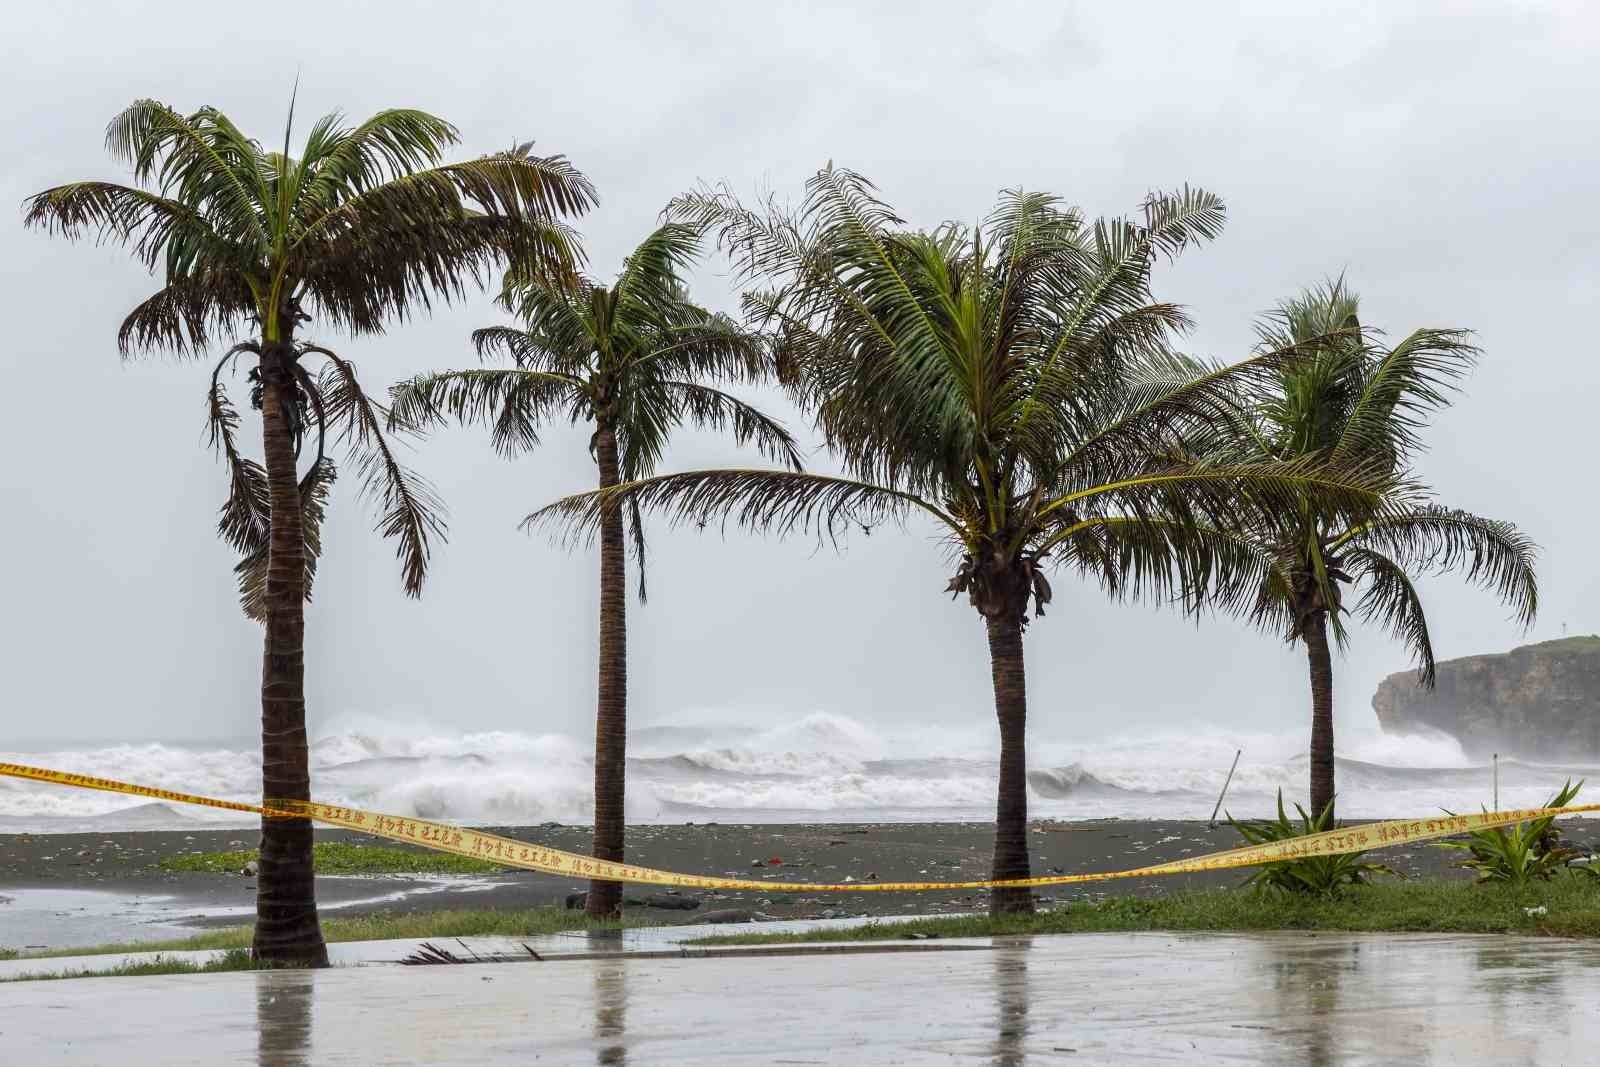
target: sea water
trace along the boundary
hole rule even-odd
[[[885,731],[845,716],[820,711],[775,728],[727,726],[648,726],[631,731],[628,767],[628,818],[645,823],[914,822],[992,820],[997,774],[997,737],[992,729]],[[329,731],[311,745],[313,792],[320,800],[398,814],[481,825],[585,824],[592,819],[592,770],[587,739],[559,734],[379,727]],[[1280,787],[1287,802],[1306,802],[1306,732],[1245,733],[1216,729],[1071,740],[1035,728],[1030,738],[1030,814],[1058,819],[1204,819],[1209,817],[1236,751],[1243,749],[1224,807],[1237,815],[1268,815]],[[1350,728],[1340,734],[1338,780],[1341,817],[1376,818],[1474,811],[1491,803],[1491,770],[1468,760],[1454,740],[1441,736],[1398,736]],[[0,752],[0,761],[27,763],[232,800],[251,801],[260,796],[260,753],[248,742],[200,747],[154,742],[58,747],[50,750]],[[207,809],[152,803],[120,795],[0,778],[0,833],[142,830],[238,825],[250,819]],[[1548,798],[1566,777],[1600,779],[1592,765],[1540,766],[1500,761],[1501,806],[1535,806]]]

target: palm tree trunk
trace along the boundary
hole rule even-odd
[[[289,379],[292,364],[287,341],[267,346],[261,362],[264,457],[270,496],[270,535],[266,592],[266,618],[262,684],[262,763],[264,800],[309,800],[309,765],[305,718],[304,679],[304,539],[293,443],[285,399],[294,395]],[[309,819],[263,817],[257,887],[257,915],[251,954],[260,962],[306,966],[329,965],[315,903],[312,824]]]
[[[618,862],[624,859],[625,754],[626,748],[626,576],[622,509],[616,507],[603,514],[600,533],[600,625],[595,756],[595,813],[593,856]],[[591,880],[585,912],[593,918],[612,918],[621,914],[621,883]],[[612,427],[602,424],[595,437],[601,489],[620,483],[616,436]]]
[[[1021,620],[1008,613],[986,617],[996,706],[1001,740],[1001,748],[992,878],[996,880],[1026,878],[1030,876],[1027,834],[1028,830],[1026,760],[1026,692]],[[990,914],[1034,911],[1032,890],[1024,888],[990,890]]]
[[[1312,702],[1312,726],[1310,748],[1310,803],[1312,816],[1320,816],[1326,807],[1329,812],[1328,828],[1334,826],[1332,806],[1335,794],[1335,779],[1332,666],[1326,628],[1326,611],[1315,611],[1304,625],[1303,635],[1308,655]]]

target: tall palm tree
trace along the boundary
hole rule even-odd
[[[1348,613],[1384,628],[1409,648],[1419,664],[1419,684],[1434,685],[1435,657],[1416,577],[1455,570],[1497,594],[1525,627],[1538,610],[1534,544],[1512,524],[1441,506],[1413,489],[1393,494],[1385,514],[1351,524],[1347,516],[1328,513],[1309,497],[1296,503],[1290,520],[1257,537],[1265,567],[1254,619],[1306,647],[1311,685],[1310,799],[1312,812],[1334,825],[1335,763],[1330,625],[1338,644],[1347,637],[1341,616]],[[1280,305],[1258,327],[1262,351],[1300,345],[1308,354],[1251,397],[1244,437],[1261,458],[1289,462],[1312,454],[1392,472],[1396,485],[1411,485],[1410,467],[1427,414],[1446,406],[1479,353],[1465,330],[1418,329],[1391,348],[1359,320],[1359,298],[1339,278]],[[1345,604],[1346,586],[1363,589],[1353,608]]]
[[[986,626],[1001,743],[993,872],[996,880],[1028,877],[1024,628],[1053,598],[1047,568],[1075,570],[1115,597],[1176,597],[1193,611],[1209,604],[1246,608],[1260,573],[1255,559],[1227,537],[1201,535],[1203,526],[1236,528],[1247,508],[1269,523],[1276,510],[1310,493],[1336,513],[1365,517],[1376,496],[1361,476],[1326,473],[1308,463],[1200,461],[1232,422],[1233,392],[1293,358],[1293,353],[1266,353],[1233,367],[1208,366],[1171,352],[1166,341],[1187,322],[1180,308],[1151,300],[1153,260],[1215,235],[1224,221],[1221,200],[1199,189],[1149,197],[1139,220],[1111,219],[1090,224],[1046,194],[1008,192],[979,227],[946,224],[930,232],[910,231],[859,175],[829,167],[815,176],[799,209],[745,207],[727,192],[701,191],[676,202],[677,216],[716,226],[742,277],[772,284],[744,299],[754,324],[772,333],[785,379],[846,466],[845,476],[762,470],[711,470],[655,477],[557,502],[532,518],[571,529],[591,529],[623,505],[665,511],[676,521],[733,520],[751,529],[783,534],[802,527],[837,536],[853,525],[920,516],[944,536],[956,567],[946,590],[966,594]],[[1032,893],[1014,887],[990,894],[993,912],[1032,910]]]
[[[299,335],[312,314],[353,334],[380,333],[387,323],[463,294],[466,282],[486,283],[499,264],[515,260],[533,269],[570,270],[570,237],[556,217],[585,210],[595,201],[590,184],[561,157],[536,158],[526,146],[465,162],[443,163],[444,150],[459,139],[452,124],[417,110],[386,110],[353,127],[333,113],[314,123],[297,156],[291,155],[293,105],[280,151],[269,151],[211,106],[186,115],[154,100],[139,100],[109,123],[106,147],[132,169],[134,185],[85,180],[45,190],[27,200],[25,223],[74,238],[90,233],[126,245],[164,284],[126,317],[117,336],[123,354],[164,349],[198,356],[216,335],[244,336],[214,366],[207,400],[211,435],[229,469],[231,486],[218,531],[242,556],[238,571],[242,603],[266,630],[261,693],[263,788],[267,800],[309,799],[304,687],[304,606],[317,556],[322,509],[335,472],[324,451],[330,437],[347,448],[364,488],[380,507],[379,531],[396,539],[406,593],[420,593],[432,543],[444,530],[431,490],[398,462],[382,428],[381,410],[364,393],[349,360]],[[263,818],[253,953],[264,962],[325,965],[327,958],[314,903],[311,822],[298,818]],[[248,360],[253,405],[262,416],[263,463],[244,458],[236,440],[240,417],[228,398],[220,375]],[[307,433],[315,430],[316,456],[302,476],[296,462]]]
[[[793,440],[780,424],[710,383],[760,383],[769,377],[770,360],[763,337],[689,302],[680,272],[698,254],[700,233],[694,226],[669,222],[651,233],[627,259],[615,283],[610,288],[585,278],[574,283],[513,271],[501,301],[523,321],[520,327],[487,327],[472,335],[478,355],[508,358],[514,367],[449,371],[421,376],[394,388],[391,414],[395,424],[420,429],[452,420],[488,426],[495,449],[510,456],[538,445],[540,427],[553,421],[594,423],[590,446],[602,489],[647,477],[655,471],[671,430],[686,423],[732,432],[737,443],[753,442],[763,453],[799,471],[802,462]],[[624,858],[626,711],[626,568],[623,512],[613,509],[600,522],[600,624],[595,756],[594,856],[616,862]],[[621,883],[594,880],[587,897],[587,914],[611,918],[621,910]],[[628,520],[640,572],[639,596],[644,599],[644,537],[636,507]]]

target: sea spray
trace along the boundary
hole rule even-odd
[[[818,712],[769,727],[732,723],[643,725],[633,729],[629,763],[629,820],[636,823],[739,822],[985,821],[992,818],[997,767],[993,726],[975,721],[971,728],[874,726],[840,714]],[[592,817],[592,767],[586,738],[553,733],[449,730],[414,721],[402,724],[346,720],[312,740],[314,793],[330,802],[425,818],[482,825],[584,824]],[[1236,815],[1265,815],[1280,786],[1289,800],[1304,800],[1307,772],[1304,732],[1254,733],[1208,728],[1076,740],[1049,734],[1047,723],[1036,726],[1030,749],[1030,808],[1033,816],[1064,820],[1108,818],[1207,818],[1235,749],[1245,750],[1225,806]],[[1465,759],[1458,744],[1445,737],[1398,737],[1352,728],[1341,733],[1341,815],[1350,819],[1473,811],[1489,802],[1490,772]],[[1,758],[249,802],[260,797],[259,757],[247,741],[235,747],[153,743],[59,746],[49,751],[0,753]],[[114,795],[8,780],[0,783],[0,833],[197,827],[237,821],[224,814],[159,805],[133,805]],[[1564,778],[1600,777],[1594,768],[1501,763],[1502,804],[1537,805]]]

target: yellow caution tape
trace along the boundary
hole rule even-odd
[[[1545,817],[1600,811],[1600,804],[1509,811],[1370,823],[1259,845],[1247,846],[1137,869],[997,881],[797,883],[691,875],[602,860],[467,828],[310,801],[279,800],[258,806],[17,764],[0,763],[0,775],[112,792],[280,818],[304,818],[432,849],[528,870],[577,878],[694,888],[775,892],[893,892],[1054,886],[1125,878],[1158,876],[1243,867],[1314,856],[1330,856],[1423,841]]]

